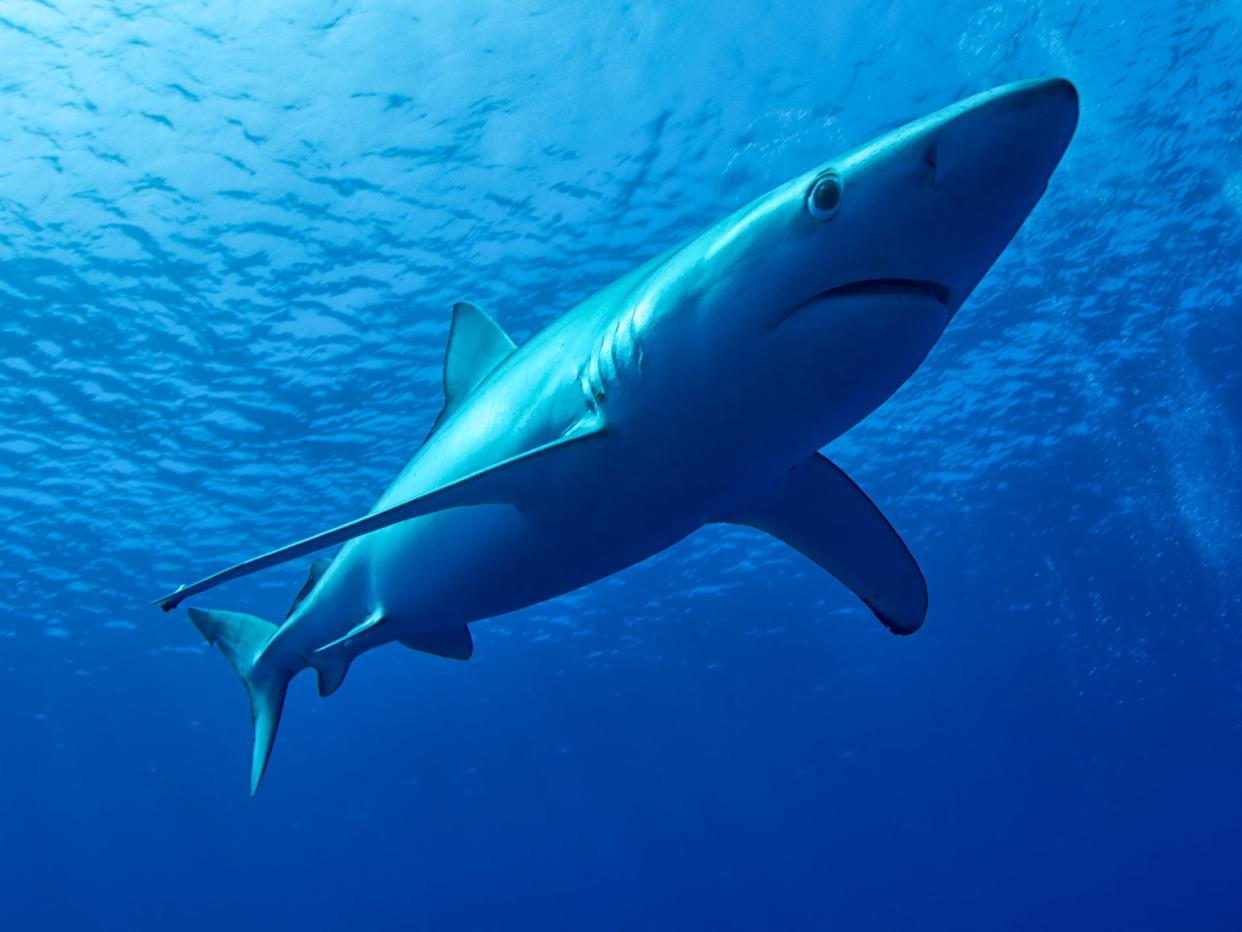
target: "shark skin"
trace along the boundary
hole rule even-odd
[[[321,696],[335,692],[356,655],[391,642],[462,660],[473,650],[467,623],[527,607],[594,582],[661,551],[711,522],[752,526],[783,540],[853,590],[894,634],[910,634],[923,623],[928,599],[922,575],[905,544],[863,492],[818,451],[865,417],[908,380],[1039,200],[1076,129],[1077,91],[1063,78],[1004,85],[914,121],[796,177],[609,285],[518,348],[491,318],[469,303],[455,306],[445,366],[445,408],[428,438],[367,516],[216,574],[158,600],[166,611],[215,584],[343,542],[335,559],[316,561],[287,618],[279,626],[243,613],[189,609],[192,622],[228,657],[250,694],[254,729],[251,792],[263,777],[289,679],[307,666],[317,669]]]

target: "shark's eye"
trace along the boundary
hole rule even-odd
[[[842,184],[840,179],[837,175],[830,173],[817,178],[807,195],[807,207],[812,216],[821,221],[830,220],[838,211],[842,195]]]

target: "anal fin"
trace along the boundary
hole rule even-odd
[[[352,658],[342,652],[335,652],[316,656],[313,660],[313,665],[316,669],[318,693],[320,697],[329,697],[339,689],[349,670],[350,662]]]

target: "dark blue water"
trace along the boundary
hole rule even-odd
[[[129,3],[13,0],[0,8],[0,929],[788,929],[1242,929],[1242,810],[1242,436],[1242,5],[1226,2],[652,4]],[[765,190],[881,130],[998,83],[1054,73],[1073,78],[1083,98],[1080,129],[1044,201],[914,379],[887,405],[830,450],[884,508],[921,560],[932,592],[926,627],[909,640],[890,637],[846,591],[778,544],[740,530],[708,529],[650,562],[565,599],[475,626],[476,658],[464,665],[391,647],[364,656],[339,695],[321,702],[309,676],[295,681],[263,792],[247,798],[248,733],[244,691],[184,618],[148,605],[171,585],[362,513],[416,448],[440,406],[440,360],[453,300],[476,300],[522,340],[604,283]],[[278,619],[302,581],[300,564],[233,584],[216,602]]]

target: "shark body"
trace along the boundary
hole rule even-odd
[[[165,610],[221,582],[343,542],[335,559],[316,561],[287,618],[279,625],[243,613],[189,609],[192,622],[228,658],[249,691],[254,732],[250,790],[255,791],[265,771],[289,680],[307,666],[317,669],[321,696],[336,691],[357,654],[391,642],[461,660],[473,652],[468,623],[534,604],[591,583],[659,552],[711,521],[748,525],[782,539],[856,592],[891,631],[907,635],[922,625],[928,603],[924,579],[908,548],[864,493],[818,451],[874,410],[913,373],[1040,198],[1075,129],[1078,97],[1069,81],[1049,79],[999,87],[901,127],[793,179],[596,293],[519,348],[489,316],[470,303],[455,305],[444,365],[445,407],[426,441],[367,516],[223,571],[158,600]]]

